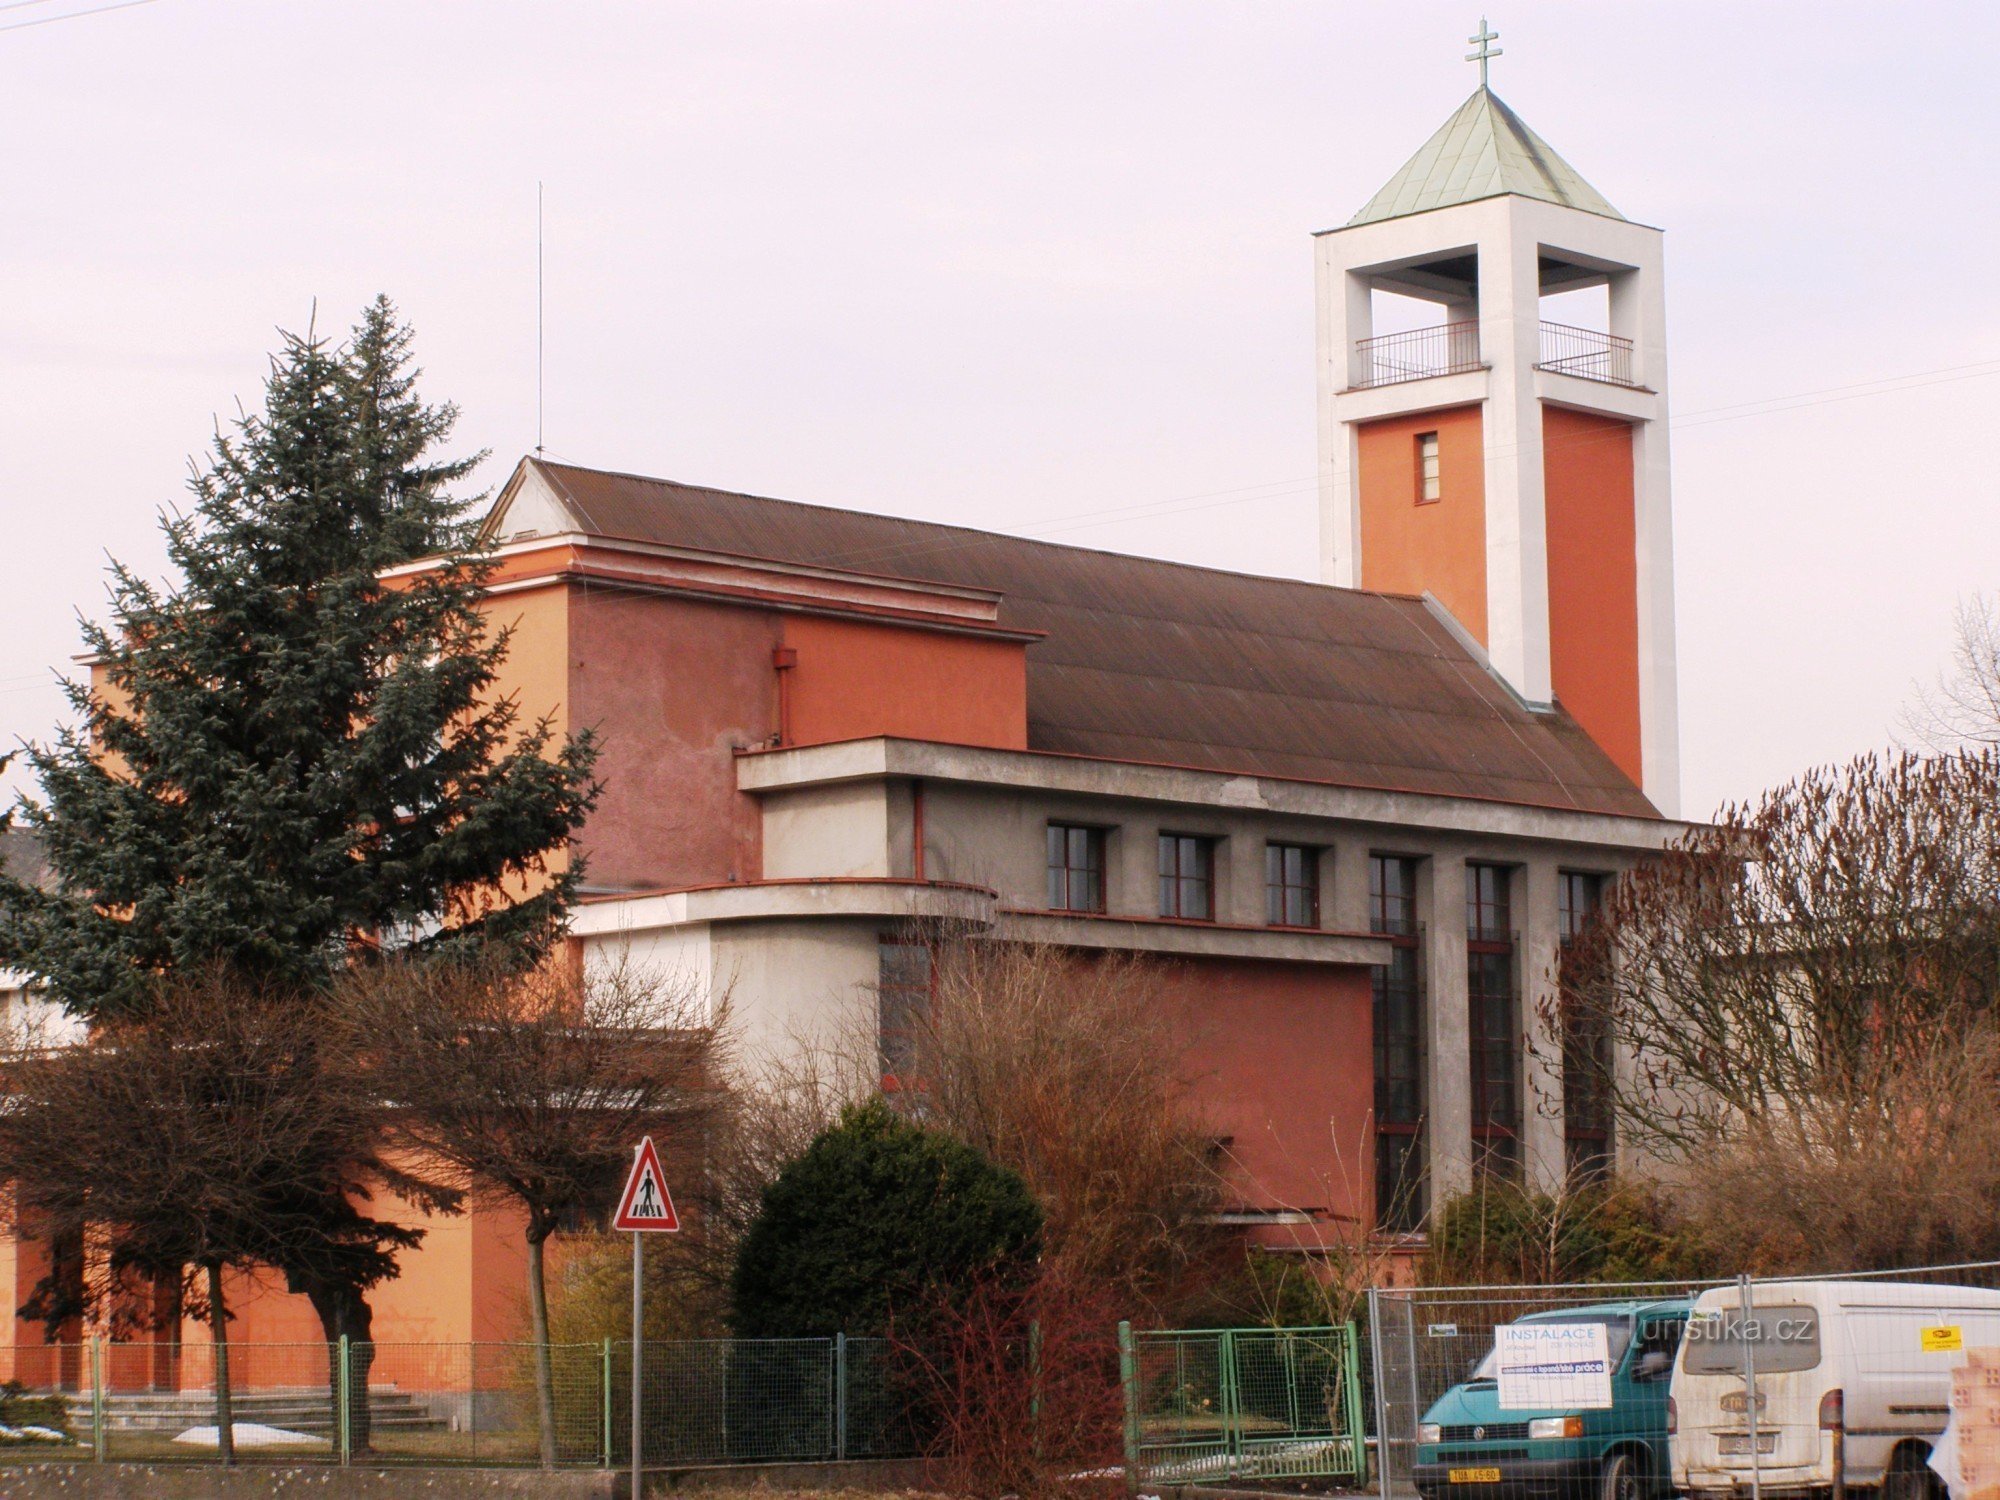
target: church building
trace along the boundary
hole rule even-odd
[[[1602,1104],[1565,1085],[1559,1047],[1531,1045],[1562,945],[1612,879],[1680,833],[1662,234],[1622,215],[1483,83],[1351,219],[1316,235],[1321,581],[1256,576],[524,458],[487,516],[494,615],[515,628],[507,682],[527,711],[601,736],[604,797],[577,842],[587,885],[571,931],[587,962],[639,961],[693,976],[729,1009],[753,1055],[873,1028],[924,979],[908,940],[927,921],[994,937],[1159,957],[1203,1039],[1192,1064],[1232,1162],[1230,1218],[1276,1249],[1361,1227],[1414,1235],[1431,1206],[1491,1170],[1545,1186],[1604,1169],[1619,1151]],[[485,1212],[433,1230],[402,1281],[374,1294],[379,1339],[518,1338],[519,1232]],[[239,1337],[316,1336],[304,1305],[276,1290],[244,1309]],[[1572,326],[1543,304],[1582,291],[1599,311]],[[17,1306],[32,1277],[25,1245],[0,1274]]]

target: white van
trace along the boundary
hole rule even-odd
[[[1769,1282],[1754,1285],[1747,1319],[1735,1285],[1704,1291],[1694,1305],[1669,1388],[1670,1445],[1675,1490],[1696,1497],[1748,1494],[1751,1486],[1752,1428],[1744,1373],[1746,1342],[1754,1363],[1756,1395],[1755,1452],[1761,1491],[1766,1496],[1793,1496],[1850,1487],[1882,1487],[1882,1500],[1926,1500],[1942,1491],[1926,1468],[1931,1447],[1947,1425],[1952,1369],[1963,1362],[1966,1347],[2000,1347],[2000,1291],[1943,1285],[1857,1280]]]

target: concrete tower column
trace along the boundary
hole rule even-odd
[[[1471,1081],[1465,903],[1465,859],[1459,854],[1437,854],[1427,860],[1419,887],[1423,897],[1424,940],[1421,961],[1427,1028],[1427,1094],[1425,1127],[1428,1145],[1429,1200],[1432,1207],[1470,1187],[1472,1175],[1471,1122]]]
[[[1558,868],[1552,859],[1537,858],[1522,866],[1515,876],[1513,897],[1519,946],[1518,957],[1523,1080],[1522,1133],[1524,1180],[1533,1190],[1551,1192],[1560,1188],[1566,1175],[1565,1144],[1559,1034],[1544,1015],[1552,1010],[1557,988],[1555,972],[1559,943],[1557,899]]]

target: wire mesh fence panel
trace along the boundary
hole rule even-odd
[[[1982,1263],[1884,1274],[1738,1282],[1704,1291],[1694,1305],[1671,1389],[1676,1421],[1672,1470],[1676,1485],[1696,1500],[1754,1489],[1775,1493],[1811,1488],[1840,1500],[1850,1488],[1878,1489],[1885,1500],[1926,1500],[1944,1484],[1960,1495],[2000,1483],[2000,1265]]]
[[[232,1432],[239,1462],[418,1465],[533,1465],[542,1458],[543,1367],[534,1344],[343,1343],[234,1343],[227,1346]],[[909,1455],[919,1447],[887,1339],[728,1340],[649,1342],[643,1350],[642,1428],[648,1465],[710,1464]],[[1,1350],[10,1383],[0,1384],[0,1463],[57,1459],[151,1462],[218,1462],[220,1455],[215,1352],[209,1344],[88,1342]],[[619,1466],[629,1461],[631,1436],[631,1351],[626,1341],[548,1346],[545,1377],[555,1463],[565,1466]]]
[[[1318,1477],[1359,1481],[1366,1470],[1357,1345],[1352,1325],[1316,1329],[1172,1330],[1131,1332],[1126,1363],[1129,1460],[1140,1483],[1201,1483],[1242,1478]]]
[[[40,1346],[17,1346],[0,1351],[0,1462],[31,1462],[89,1459],[94,1456],[91,1394],[92,1378],[88,1347],[79,1343]]]
[[[649,1464],[672,1464],[831,1459],[837,1456],[841,1393],[833,1339],[717,1340],[650,1342],[644,1347],[641,1413],[644,1460]],[[630,1347],[618,1350],[612,1362],[610,1416],[613,1454],[622,1457],[630,1452]]]
[[[1372,1297],[1372,1342],[1383,1496],[1547,1495],[1557,1500],[1633,1500],[1670,1492],[1697,1500],[1812,1491],[1842,1500],[1849,1488],[1879,1489],[1885,1500],[1928,1500],[1953,1480],[1961,1492],[2000,1482],[2000,1262],[1893,1271],[1671,1285],[1379,1290]]]
[[[1558,1500],[1637,1500],[1664,1493],[1671,1478],[1669,1392],[1676,1354],[1698,1286],[1625,1283],[1605,1286],[1378,1290],[1370,1297],[1380,1483],[1383,1496],[1462,1497],[1532,1494]]]
[[[336,1349],[324,1343],[229,1343],[220,1353],[211,1342],[102,1343],[88,1346],[95,1356],[91,1390],[72,1401],[71,1411],[86,1428],[94,1422],[102,1455],[107,1461],[214,1462],[220,1457],[223,1422],[217,1375],[226,1367],[230,1432],[237,1462],[330,1463],[337,1461],[337,1415],[340,1408],[340,1372]]]

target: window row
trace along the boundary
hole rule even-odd
[[[1418,860],[1378,855],[1370,860],[1371,929],[1392,942],[1391,961],[1374,969],[1375,1191],[1377,1223],[1386,1230],[1407,1231],[1421,1227],[1426,1211],[1424,1115],[1428,1064],[1416,899]],[[1466,1061],[1474,1163],[1480,1171],[1514,1177],[1521,1168],[1523,1029],[1520,1007],[1510,867],[1470,862],[1465,868],[1465,966],[1468,1032]],[[1609,1089],[1611,1048],[1595,1007],[1564,1005],[1563,1062],[1565,1169],[1573,1180],[1589,1180],[1608,1172],[1611,1161]],[[1557,877],[1558,935],[1564,962],[1601,902],[1603,876],[1564,871]]]
[[[1106,830],[1093,826],[1053,823],[1047,829],[1047,906],[1052,910],[1099,914],[1106,910]],[[1215,873],[1218,839],[1202,836],[1162,832],[1157,839],[1158,914],[1163,917],[1209,921],[1216,918]],[[1313,928],[1320,925],[1320,848],[1306,845],[1272,842],[1265,845],[1266,922],[1277,927]]]

